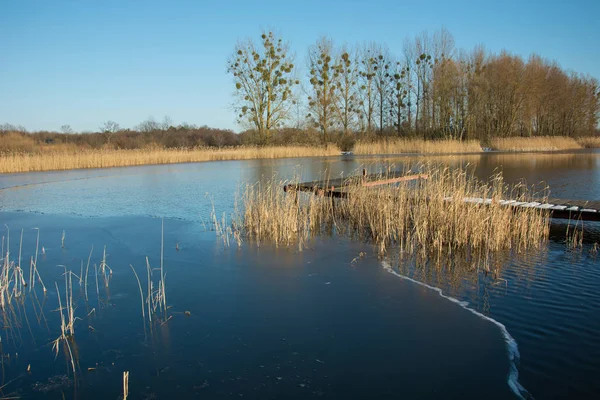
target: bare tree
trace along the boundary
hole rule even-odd
[[[331,128],[333,128],[337,120],[335,113],[338,95],[338,85],[339,71],[336,67],[333,58],[333,46],[332,41],[326,38],[322,38],[314,45],[309,49],[308,62],[311,90],[308,99],[308,105],[309,113],[307,116],[313,123],[315,127],[320,129],[322,133],[324,144],[330,140],[329,133]]]
[[[421,129],[424,137],[427,135],[429,101],[428,103],[430,71],[433,64],[433,60],[430,54],[428,54],[430,41],[427,33],[423,32],[412,40],[406,40],[404,46],[404,50],[413,83],[410,86],[415,99],[415,130],[418,134]]]
[[[338,119],[345,135],[347,135],[353,130],[359,111],[359,102],[357,90],[358,78],[358,61],[353,57],[348,49],[343,48],[338,54],[335,68],[336,68],[338,76],[338,92],[336,108]]]
[[[73,132],[73,130],[70,125],[66,124],[60,127],[61,132],[64,134],[72,134]]]
[[[161,124],[161,129],[164,131],[168,131],[173,125],[173,120],[167,115],[165,115]]]
[[[236,45],[235,52],[229,59],[227,65],[227,71],[233,75],[236,89],[235,96],[237,101],[234,106],[238,114],[238,121],[243,124],[247,124],[256,129],[263,144],[271,139],[271,130],[281,126],[292,117],[293,95],[293,87],[300,82],[293,77],[295,73],[293,59],[289,53],[289,46],[271,32],[261,34],[261,47],[257,49],[251,40],[240,42]]]
[[[119,124],[111,120],[107,120],[100,128],[100,131],[104,134],[107,140],[107,144],[110,144],[111,139],[114,134],[120,130],[120,128]]]
[[[407,107],[406,101],[408,93],[407,77],[408,73],[408,66],[403,66],[401,62],[396,62],[390,73],[389,82],[390,80],[390,90],[389,101],[390,105],[389,110],[390,118],[394,127],[396,128],[396,134],[400,136],[403,129],[403,121],[407,118],[404,114],[404,111]]]
[[[379,45],[374,47],[375,51],[374,58],[374,84],[376,95],[377,114],[379,121],[378,126],[380,135],[382,135],[386,124],[387,123],[386,118],[389,114],[389,107],[390,81],[392,62],[387,47]]]
[[[361,119],[366,121],[366,126],[365,128],[367,133],[372,133],[374,122],[374,116],[376,104],[376,87],[375,89],[376,63],[375,54],[377,49],[377,45],[373,43],[366,45],[360,50],[360,68],[359,72],[360,82],[360,94],[361,98],[360,103],[362,110]]]
[[[153,116],[150,116],[145,120],[140,123],[137,127],[138,130],[142,132],[149,133],[155,132],[161,130],[161,129],[163,125],[162,125],[155,120]]]

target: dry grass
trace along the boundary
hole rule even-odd
[[[600,137],[596,136],[592,136],[590,137],[581,137],[577,139],[577,141],[582,147],[587,148],[600,148]]]
[[[574,139],[569,137],[555,136],[551,136],[547,137],[537,137],[523,138],[519,137],[509,138],[496,138],[491,140],[491,146],[493,150],[516,152],[527,151],[550,151],[565,150],[580,149],[582,146]]]
[[[485,255],[496,251],[510,249],[520,251],[537,247],[549,237],[549,219],[544,211],[531,208],[512,208],[500,205],[498,201],[506,198],[525,200],[533,197],[530,191],[522,186],[510,187],[504,183],[501,175],[497,175],[488,183],[479,182],[470,173],[459,169],[421,167],[430,178],[417,184],[409,182],[373,188],[355,185],[348,188],[348,199],[335,199],[310,195],[306,198],[287,195],[282,190],[283,182],[258,183],[247,187],[243,196],[244,209],[241,224],[247,237],[259,243],[266,241],[284,245],[298,244],[301,248],[309,237],[328,232],[343,233],[370,240],[377,246],[380,255],[384,255],[391,245],[409,254],[419,253],[426,255],[463,251]],[[463,201],[467,198],[492,198],[491,204],[487,205]]]
[[[434,140],[412,139],[391,138],[380,141],[372,142],[363,142],[359,141],[354,148],[354,153],[361,155],[391,154],[410,153],[434,154],[437,153],[459,153],[480,152],[482,149],[479,142],[474,140],[465,141],[453,140]]]
[[[212,148],[180,149],[99,150],[61,151],[54,152],[24,153],[13,152],[0,154],[0,173],[4,173],[91,168],[100,168],[156,164],[165,164],[225,160],[268,159],[281,158],[338,155],[341,151],[336,147],[331,145],[327,147],[306,147],[298,146],[276,147],[244,147],[216,149]]]

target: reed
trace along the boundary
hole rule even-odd
[[[366,141],[360,141],[356,143],[353,152],[359,155],[396,154],[407,153],[437,154],[482,152],[482,148],[479,141],[473,140],[462,141],[458,140],[432,140],[414,139],[391,138],[372,142]]]
[[[581,137],[577,139],[577,141],[582,147],[587,148],[600,148],[600,137],[596,136],[592,136],[590,137]]]
[[[161,321],[155,316],[162,314],[163,318],[161,324],[168,322],[171,318],[167,313],[168,309],[166,301],[166,290],[165,285],[166,273],[164,269],[164,219],[161,223],[160,267],[160,275],[156,287],[153,278],[153,269],[150,264],[148,257],[145,257],[147,274],[147,291],[145,299],[140,279],[134,267],[130,264],[132,270],[137,281],[140,294],[142,315],[145,328],[146,315],[145,308],[147,305],[147,314],[150,327],[152,328],[153,315],[155,321]]]
[[[503,138],[496,138],[491,140],[491,147],[493,150],[514,152],[535,151],[547,151],[568,150],[579,149],[583,146],[573,138],[561,136],[548,136],[546,137],[531,137],[523,138],[519,137]]]
[[[59,152],[44,152],[34,153],[16,152],[0,153],[0,173],[8,173],[38,171],[99,168],[159,164],[230,160],[265,159],[338,155],[340,151],[334,144],[323,147],[281,146],[260,147],[246,146],[226,148],[160,149],[153,148],[130,150],[115,150],[111,149],[67,151]]]
[[[428,166],[420,166],[420,171],[430,176],[427,180],[375,187],[367,187],[357,184],[348,186],[346,199],[334,199],[330,197],[307,195],[297,193],[285,194],[282,189],[285,182],[274,180],[247,186],[243,194],[244,211],[239,217],[244,234],[259,245],[266,241],[279,245],[297,244],[301,249],[310,237],[326,233],[344,234],[372,241],[377,247],[380,255],[384,255],[392,245],[407,253],[438,254],[449,251],[467,250],[484,254],[506,249],[521,251],[540,246],[549,236],[549,219],[545,211],[532,208],[510,208],[499,203],[500,199],[530,200],[534,195],[530,189],[521,185],[511,186],[505,184],[500,173],[488,182],[480,182],[467,170]],[[488,205],[474,199],[489,199]]]
[[[123,374],[123,400],[127,400],[129,393],[129,371],[124,371]]]
[[[74,335],[74,323],[75,321],[72,294],[72,276],[70,271],[67,271],[65,266],[65,307],[63,308],[60,291],[57,283],[55,281],[55,285],[57,292],[61,322],[61,333],[58,338],[53,341],[52,349],[55,353],[55,357],[59,356],[61,342],[65,348],[74,373],[76,372],[75,361],[70,343]],[[64,312],[66,309],[66,317]]]

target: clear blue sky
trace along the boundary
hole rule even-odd
[[[97,129],[106,120],[115,120],[123,127],[132,127],[152,115],[158,120],[167,114],[177,123],[184,122],[238,130],[230,105],[232,101],[233,84],[226,72],[226,61],[239,38],[258,37],[262,29],[272,29],[291,42],[298,64],[304,64],[307,47],[323,35],[329,36],[338,44],[371,41],[386,43],[393,53],[401,54],[404,38],[426,30],[431,33],[443,26],[453,33],[457,47],[469,49],[480,43],[495,53],[503,49],[526,56],[533,52],[557,61],[564,68],[600,77],[600,0],[575,1],[533,0],[508,1],[378,0],[279,1],[150,1],[103,0],[59,1],[0,0],[0,121],[24,126],[30,130],[58,130],[62,124],[70,124],[76,131]]]

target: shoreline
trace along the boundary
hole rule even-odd
[[[358,156],[362,157],[375,156],[390,157],[413,156],[439,156],[496,154],[541,153],[557,154],[591,149],[600,146],[600,139],[596,138],[578,141],[570,138],[556,137],[550,138],[520,138],[502,139],[490,148],[485,148],[476,141],[441,140],[437,141],[418,139],[391,139],[375,142],[358,142],[352,152],[344,152],[334,144],[319,147],[294,145],[288,146],[246,146],[223,148],[165,149],[86,149],[78,151],[49,151],[37,153],[10,153],[0,154],[0,175],[17,173],[72,170],[83,169],[98,169],[118,167],[175,164],[217,161],[340,156]]]

